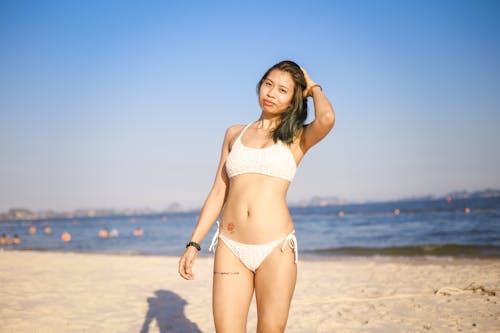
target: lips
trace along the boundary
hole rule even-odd
[[[264,105],[267,106],[273,106],[274,104],[274,103],[268,100],[264,99],[263,102]]]

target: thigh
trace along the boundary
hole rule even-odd
[[[287,320],[291,302],[295,287],[297,274],[297,266],[294,261],[294,251],[287,246],[284,252],[281,251],[281,243],[268,256],[257,270],[255,274],[255,288],[258,317],[258,327],[257,332],[284,332]]]
[[[223,241],[219,240],[214,261],[213,290],[213,309],[215,326],[217,333],[232,332],[230,333],[246,332],[246,325],[249,308],[253,294],[254,286],[254,274],[246,268],[224,243]]]

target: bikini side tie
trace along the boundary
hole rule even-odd
[[[298,245],[297,240],[295,235],[295,231],[292,231],[284,240],[284,242],[282,246],[281,251],[284,252],[285,250],[286,245],[288,244],[290,248],[294,251],[295,261],[296,264],[298,261]]]
[[[211,244],[209,248],[209,252],[215,252],[216,247],[218,242],[219,231],[220,225],[219,221],[216,221],[217,227],[217,229],[211,241]]]

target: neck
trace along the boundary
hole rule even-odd
[[[261,116],[256,123],[258,128],[264,130],[272,130],[276,128],[279,124],[281,122],[281,118],[280,115],[269,115],[262,113]]]

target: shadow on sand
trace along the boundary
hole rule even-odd
[[[160,333],[170,333],[175,332],[184,333],[202,333],[198,326],[185,317],[184,312],[184,308],[187,303],[185,300],[173,292],[165,290],[157,290],[154,297],[147,298],[148,305],[149,307],[142,327],[140,333],[148,333],[151,322],[156,319],[159,330]]]

